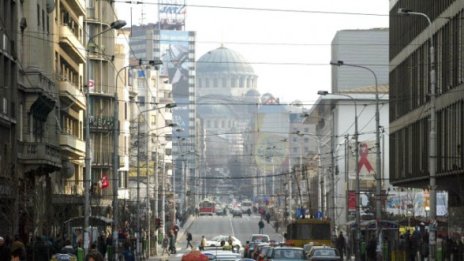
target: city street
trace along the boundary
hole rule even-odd
[[[245,245],[246,241],[250,240],[251,234],[258,233],[258,224],[260,217],[256,215],[250,215],[252,216],[244,215],[242,218],[238,217],[233,217],[230,215],[225,216],[205,216],[195,217],[195,218],[190,227],[184,227],[185,231],[191,231],[193,238],[193,245],[198,247],[203,234],[208,240],[218,235],[231,235],[236,237],[241,241],[242,245]],[[177,249],[178,251],[176,255],[171,255],[168,260],[180,260],[183,254],[190,251],[185,249],[186,243],[185,235],[177,240]],[[273,222],[272,219],[270,224],[265,223],[264,233],[269,235],[271,239],[279,242],[283,241],[283,237],[281,233],[276,233],[272,226]],[[155,260],[159,260],[158,256]]]

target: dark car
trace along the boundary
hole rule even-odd
[[[308,255],[309,259],[307,260],[316,261],[340,261],[341,259],[337,249],[329,247],[313,247],[310,251]]]

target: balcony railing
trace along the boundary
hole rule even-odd
[[[77,86],[70,82],[66,80],[62,79],[59,80],[59,85],[60,95],[66,97],[70,100],[77,106],[81,109],[85,109],[86,107],[86,102],[84,94],[77,88]]]
[[[60,144],[63,150],[67,151],[75,156],[84,156],[85,152],[85,142],[77,137],[66,133],[62,133],[59,138]]]
[[[67,2],[70,6],[72,11],[73,10],[77,16],[85,16],[86,12],[85,4],[84,0],[68,0]]]
[[[59,148],[47,143],[43,142],[23,142],[19,144],[18,153],[18,158],[22,161],[27,164],[36,165],[47,165],[50,167],[61,168],[61,151]]]
[[[68,25],[62,24],[60,27],[60,44],[67,53],[67,54],[71,56],[71,58],[76,60],[80,63],[84,63],[86,58],[85,49],[83,45],[79,40],[77,36],[76,36]]]

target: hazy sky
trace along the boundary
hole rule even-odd
[[[222,44],[242,54],[253,66],[258,77],[258,89],[261,94],[268,92],[280,98],[281,102],[291,102],[297,99],[310,106],[317,98],[317,90],[330,90],[331,81],[329,64],[331,53],[330,43],[337,31],[347,29],[363,29],[388,27],[388,16],[389,0],[222,0],[187,0],[187,7],[186,30],[197,32],[196,57],[197,61],[207,51],[217,48]],[[146,4],[129,4],[117,3],[119,19],[125,19],[130,25],[132,11],[132,24],[140,24],[142,19],[142,7],[144,23],[157,22],[157,0],[137,0]],[[269,9],[286,11],[272,11]]]

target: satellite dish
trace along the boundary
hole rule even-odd
[[[64,161],[62,165],[63,165],[61,172],[61,174],[64,179],[68,179],[70,178],[74,175],[75,169],[74,165],[69,161]]]
[[[50,13],[54,11],[55,7],[55,0],[47,0],[46,5],[46,9],[48,13]]]

